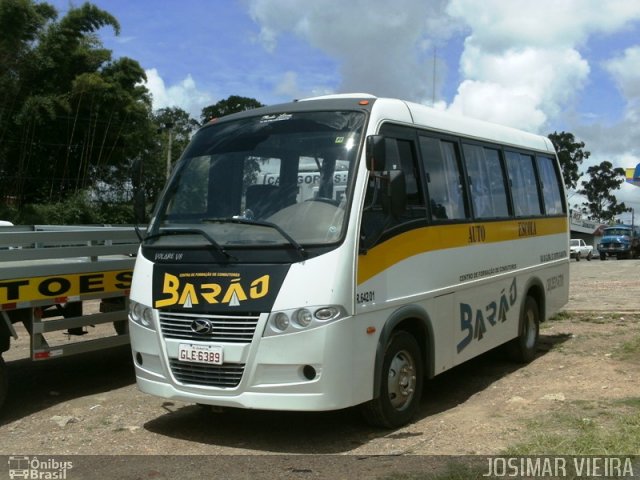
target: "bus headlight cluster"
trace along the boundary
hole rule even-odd
[[[150,329],[154,329],[153,316],[153,312],[152,308],[146,306],[140,303],[129,300],[129,318],[134,322],[140,325]]]
[[[318,307],[309,307],[283,311],[273,312],[270,316],[263,336],[270,336],[285,333],[292,333],[298,331],[311,329],[345,317],[346,313],[345,309],[341,306],[322,306]]]

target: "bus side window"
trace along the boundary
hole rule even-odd
[[[508,203],[505,186],[505,180],[498,150],[464,143],[463,148],[469,181],[474,214],[474,218],[497,218],[509,216]]]
[[[561,214],[565,212],[565,206],[562,198],[559,173],[554,165],[555,163],[551,157],[541,156],[537,156],[537,160],[538,168],[542,185],[542,190],[545,207],[545,211],[547,215]]]
[[[531,216],[539,216],[542,214],[536,181],[536,176],[533,164],[533,156],[526,154],[522,154],[510,151],[506,151],[505,153],[515,212],[516,217]]]
[[[460,220],[468,217],[465,207],[464,189],[461,180],[459,157],[456,146],[453,142],[443,141],[435,138],[420,136],[420,144],[423,164],[425,169],[432,220]]]
[[[371,174],[369,178],[362,217],[361,234],[364,248],[371,248],[382,236],[384,232],[416,220],[426,219],[426,212],[415,151],[414,142],[402,139],[388,139],[387,144],[387,170],[402,171],[406,190],[406,207],[401,215],[395,216],[389,209],[387,194],[387,180]]]

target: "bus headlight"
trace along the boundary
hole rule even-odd
[[[153,310],[149,307],[137,302],[130,300],[129,303],[129,317],[133,322],[150,329],[154,329],[153,314]]]
[[[303,308],[303,309],[296,310],[293,317],[296,323],[301,327],[305,328],[309,326],[313,318],[311,312],[308,310]]]
[[[273,319],[273,325],[277,330],[281,331],[285,331],[289,325],[290,323],[289,318],[287,314],[282,312],[278,312],[272,319]]]
[[[309,307],[273,312],[270,316],[264,331],[263,336],[270,336],[288,333],[294,333],[319,327],[326,324],[343,318],[347,316],[346,310],[341,306],[333,305],[323,306]]]

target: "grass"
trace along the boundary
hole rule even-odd
[[[567,320],[575,322],[585,322],[599,324],[604,324],[622,321],[640,322],[640,314],[636,313],[620,312],[606,312],[602,311],[580,312],[573,312],[561,311],[550,317],[548,321],[550,322]]]
[[[551,414],[547,417],[533,421],[528,424],[528,430],[531,434],[527,440],[508,449],[504,454],[509,456],[522,455],[547,455],[551,453],[557,455],[640,455],[640,397],[608,402],[573,402],[565,406],[561,411]]]
[[[635,363],[640,363],[640,335],[636,335],[636,336],[629,340],[625,342],[615,350],[613,354],[615,358],[626,361],[629,361]]]

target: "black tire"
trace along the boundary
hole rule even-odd
[[[606,254],[601,253],[600,256],[600,260],[602,261],[606,260]]]
[[[424,380],[424,369],[421,352],[417,342],[411,334],[405,331],[400,331],[392,335],[386,346],[380,377],[381,384],[379,396],[362,405],[361,410],[367,422],[372,426],[387,428],[398,428],[410,422],[419,409]]]
[[[592,257],[592,252],[589,252],[586,258],[588,260],[586,261],[591,261]]]
[[[6,365],[1,355],[0,358],[0,412],[2,411],[2,407],[6,398],[8,389],[8,375]]]
[[[107,298],[102,300],[100,304],[100,312],[105,313],[120,311],[123,311],[123,316],[125,319],[116,321],[113,322],[114,329],[118,335],[124,335],[129,333],[128,319],[126,319],[126,314],[124,311],[125,309],[125,297],[116,297],[114,298]]]
[[[535,358],[537,351],[539,337],[540,315],[537,302],[533,297],[527,296],[525,300],[524,305],[519,323],[519,334],[516,338],[507,343],[507,351],[510,358],[514,361],[520,363],[529,363]]]
[[[117,321],[113,322],[113,325],[115,330],[118,335],[124,335],[129,333],[129,327],[128,320],[120,320],[122,321]]]
[[[579,252],[576,256],[576,261],[579,262],[581,258],[581,254]]]

